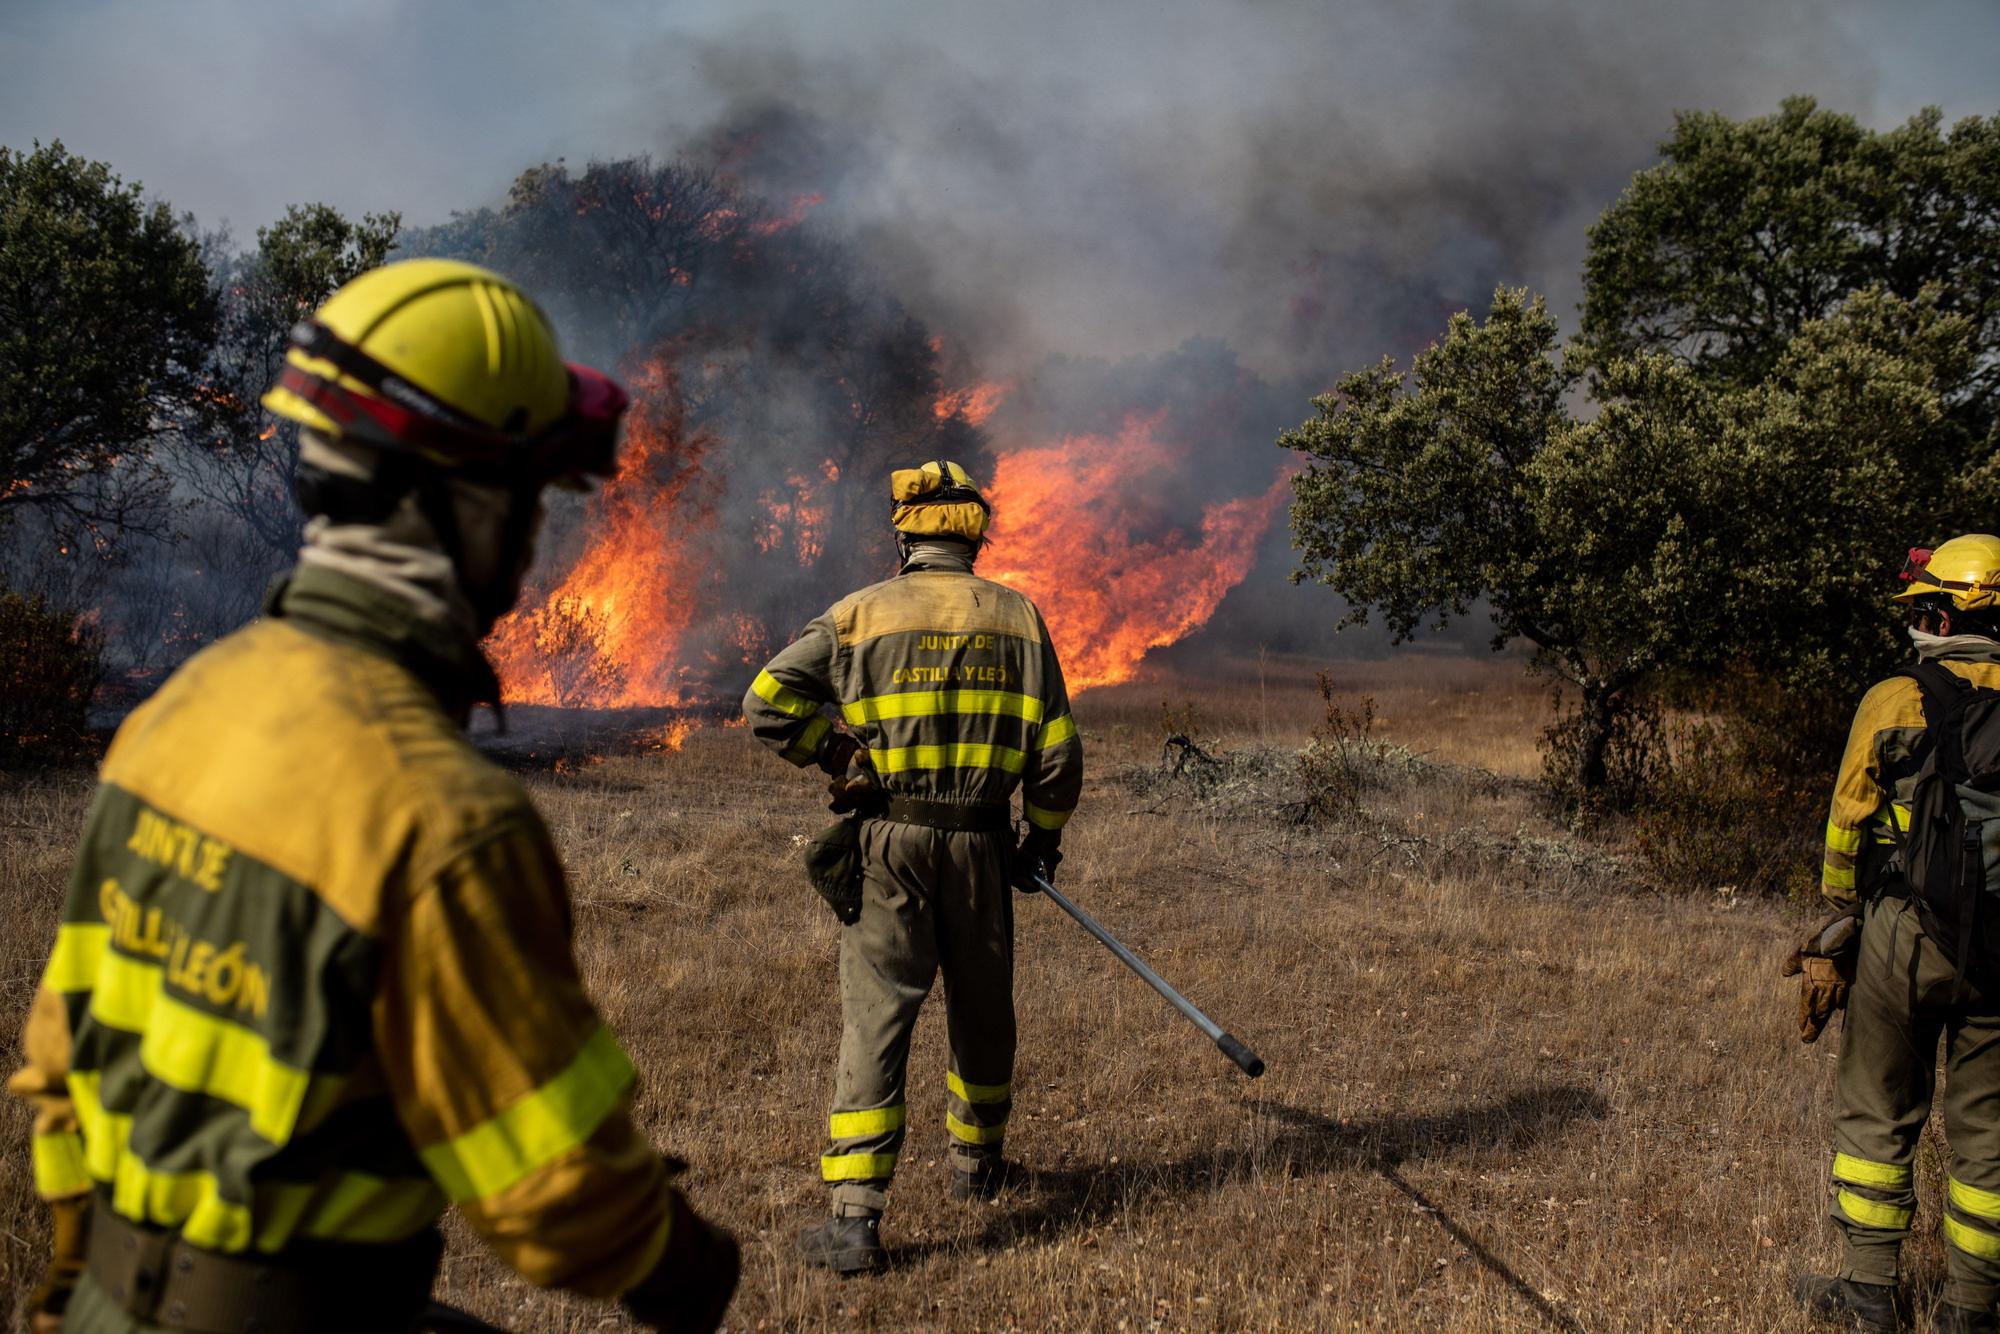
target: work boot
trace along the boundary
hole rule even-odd
[[[888,1259],[879,1239],[879,1215],[834,1216],[802,1233],[799,1240],[799,1254],[809,1267],[828,1268],[841,1275],[878,1272],[886,1268]]]
[[[2000,1334],[2000,1321],[1991,1308],[1979,1309],[1950,1305],[1940,1305],[1934,1313],[1931,1327],[1935,1334]]]
[[[1011,1167],[1002,1159],[995,1157],[981,1161],[976,1167],[966,1168],[955,1164],[949,1194],[956,1200],[981,1201],[994,1199],[1012,1179]]]
[[[1793,1294],[1815,1316],[1867,1334],[1892,1334],[1901,1328],[1895,1286],[1863,1283],[1827,1276],[1803,1275],[1794,1281]]]

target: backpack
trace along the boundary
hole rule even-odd
[[[1961,996],[1967,976],[1978,980],[2000,964],[2000,690],[1976,686],[1934,661],[1924,661],[1897,674],[1914,679],[1921,692],[1926,735],[1923,758],[1912,793],[1908,833],[1898,832],[1892,815],[1890,823],[1902,869],[1925,931],[1958,970],[1957,989]]]

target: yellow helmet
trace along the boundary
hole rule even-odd
[[[917,468],[892,471],[893,526],[898,532],[914,537],[949,537],[977,543],[982,540],[990,519],[990,507],[967,471],[953,461],[932,461]]]
[[[1893,597],[1898,602],[1915,602],[1928,597],[1948,599],[1951,606],[1960,611],[1982,611],[2000,605],[2000,537],[1984,534],[1956,536],[1933,550],[1913,547],[1900,577],[1907,586]]]
[[[474,265],[434,258],[392,263],[360,275],[332,294],[313,316],[293,328],[285,368],[261,401],[270,411],[327,436],[421,455],[434,464],[533,480],[614,472],[617,426],[627,400],[621,388],[600,373],[562,362],[555,332],[533,302],[506,278]]]

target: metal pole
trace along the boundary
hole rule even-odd
[[[1092,917],[1055,888],[1045,874],[1030,872],[1032,883],[1106,947],[1120,960],[1199,1028],[1247,1075],[1253,1078],[1260,1077],[1266,1067],[1260,1057],[1190,1002]]]

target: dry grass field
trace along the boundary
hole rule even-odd
[[[1517,664],[1416,655],[1333,668],[1345,702],[1372,695],[1379,714],[1356,813],[1300,823],[1292,758],[1321,709],[1306,664],[1248,659],[1208,679],[1159,680],[1087,694],[1078,707],[1092,773],[1061,877],[1075,897],[1267,1059],[1269,1075],[1250,1082],[1049,903],[1019,903],[1017,984],[1022,1040],[1009,1149],[1027,1178],[995,1203],[967,1206],[946,1198],[942,1002],[926,1010],[911,1063],[911,1133],[884,1230],[896,1264],[887,1277],[845,1282],[800,1268],[791,1241],[823,1208],[816,1176],[836,1032],[836,925],[802,880],[796,846],[824,821],[816,786],[725,726],[696,731],[680,752],[608,759],[528,776],[571,867],[580,950],[590,983],[645,1075],[638,1113],[661,1146],[688,1159],[691,1196],[743,1238],[745,1269],[730,1329],[1805,1329],[1785,1294],[1792,1273],[1834,1259],[1824,1185],[1836,1040],[1802,1048],[1776,963],[1811,911],[1692,886],[1668,896],[1643,887],[1615,844],[1574,839],[1539,809],[1530,781],[1549,696]],[[0,796],[0,910],[7,914],[0,1027],[15,1030],[48,942],[88,782],[75,777],[9,785]],[[614,1312],[525,1289],[455,1230],[443,1295],[513,1330],[622,1329]],[[39,1266],[42,1220],[27,1195],[24,1115],[8,1110],[0,1169],[0,1284],[18,1294]],[[1223,767],[1196,781],[1162,779],[1161,703],[1190,700]],[[1928,1204],[1910,1262],[1919,1303],[1934,1300],[1943,1259],[1934,1235],[1939,1165],[1928,1144],[1921,1165]]]

